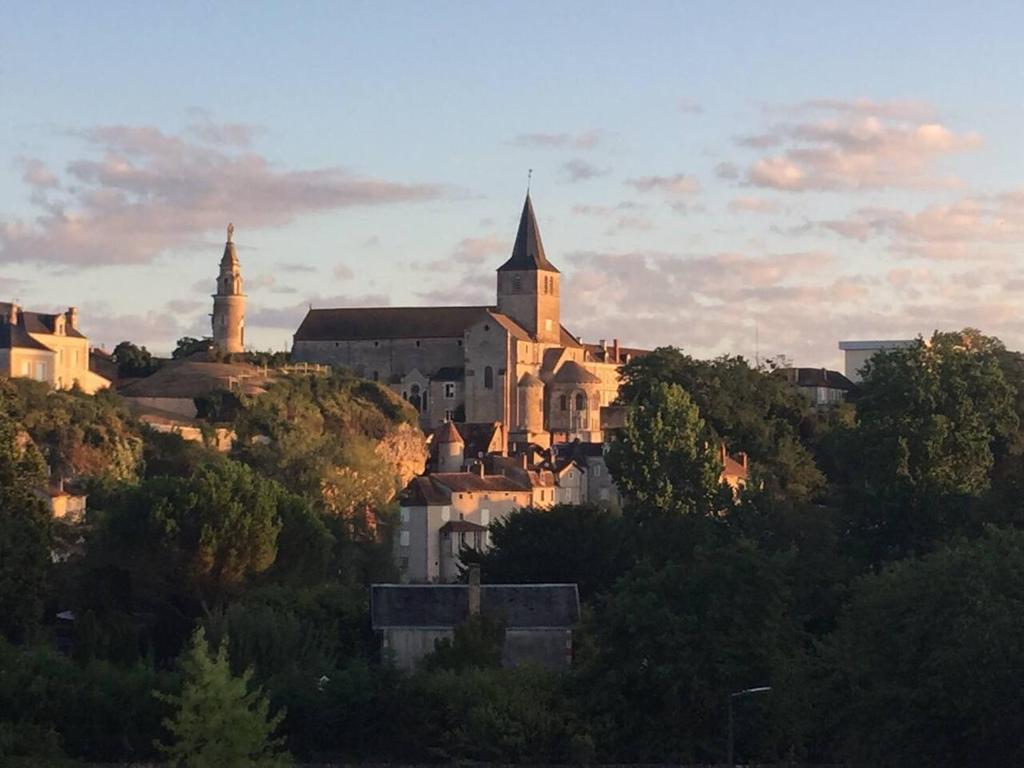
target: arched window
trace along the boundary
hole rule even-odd
[[[585,393],[577,393],[576,398],[575,407],[577,411],[582,411],[586,410],[587,406],[587,399]]]
[[[492,389],[494,384],[493,377],[493,370],[491,366],[486,366],[484,370],[484,386],[488,389]]]
[[[422,408],[422,402],[420,394],[420,388],[418,384],[413,384],[410,389],[409,403],[419,412]]]

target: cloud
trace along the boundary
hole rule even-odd
[[[510,141],[513,145],[526,148],[551,149],[591,150],[599,146],[603,140],[603,133],[597,130],[591,130],[579,133],[531,133],[519,134]]]
[[[288,273],[312,273],[316,272],[316,267],[308,264],[300,263],[293,263],[283,262],[277,264],[277,268]]]
[[[354,278],[355,274],[351,268],[344,264],[337,264],[333,270],[333,274],[336,279],[347,280]]]
[[[75,135],[85,144],[86,156],[68,163],[64,173],[68,180],[65,193],[50,190],[45,200],[32,199],[40,214],[31,222],[14,218],[0,219],[0,262],[65,263],[81,267],[108,264],[148,263],[174,248],[208,247],[203,238],[210,232],[219,232],[229,219],[238,225],[237,240],[244,242],[246,229],[284,226],[301,215],[360,206],[375,206],[435,199],[443,194],[438,185],[406,183],[361,176],[337,167],[302,170],[282,170],[258,153],[196,143],[185,135],[168,134],[155,127],[115,125],[77,131]]]
[[[745,179],[749,185],[787,191],[880,189],[885,188],[940,188],[958,185],[956,177],[939,175],[935,165],[944,157],[978,148],[981,138],[973,132],[960,133],[937,121],[925,105],[914,102],[892,102],[818,100],[803,103],[792,109],[790,119],[776,124],[764,133],[740,137],[736,143],[747,148],[778,150],[755,161],[746,168]]]
[[[58,178],[41,160],[34,158],[21,158],[18,162],[22,169],[22,181],[30,187],[39,190],[55,189],[60,186]]]
[[[582,159],[572,159],[562,165],[562,171],[565,178],[570,182],[576,182],[585,181],[609,174],[609,169],[602,169]]]
[[[503,255],[511,252],[512,243],[492,235],[475,238],[466,238],[460,241],[453,252],[453,256],[456,261],[466,264],[476,264],[493,256]]]
[[[637,211],[642,210],[647,207],[632,201],[623,201],[613,206],[605,205],[577,204],[572,207],[572,212],[578,215],[606,217],[626,211]]]
[[[892,251],[900,255],[938,260],[968,259],[973,260],[1003,260],[1016,259],[1024,242],[1024,207],[1017,204],[1014,192],[988,198],[966,198],[950,203],[928,205],[916,212],[885,208],[859,208],[845,218],[817,222],[817,226],[841,237],[865,243],[876,238],[887,238]]]
[[[718,178],[726,180],[736,180],[740,178],[740,168],[735,163],[722,161],[715,166],[715,174]]]
[[[735,213],[746,213],[775,214],[780,212],[780,207],[777,202],[769,199],[756,197],[737,197],[730,201],[728,205],[728,211]]]
[[[692,176],[680,173],[670,176],[650,176],[627,179],[624,183],[642,193],[662,193],[671,207],[678,213],[684,213],[693,208],[692,199],[700,193],[701,189],[699,182]]]
[[[702,105],[695,101],[688,99],[680,99],[678,106],[681,113],[688,114],[701,114],[704,112]]]

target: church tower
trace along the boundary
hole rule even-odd
[[[212,331],[214,349],[220,354],[230,354],[244,352],[244,326],[245,296],[242,292],[242,278],[233,238],[234,226],[229,223],[227,229],[227,239],[219,269],[212,318]]]
[[[528,192],[524,205],[512,255],[497,271],[497,308],[500,313],[508,315],[527,330],[541,342],[559,344],[561,336],[559,294],[559,271],[546,259],[530,196]]]

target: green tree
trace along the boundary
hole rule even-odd
[[[430,670],[450,670],[459,671],[474,668],[500,668],[505,635],[505,628],[503,622],[481,614],[467,617],[463,622],[455,626],[452,638],[443,638],[436,641],[434,651],[423,659],[424,668]]]
[[[208,337],[200,339],[187,336],[178,339],[176,346],[172,353],[172,359],[181,359],[189,357],[200,352],[208,352],[211,348],[212,344],[212,340]]]
[[[969,329],[958,333],[936,333],[928,343],[920,340],[911,347],[878,354],[868,362],[857,406],[858,418],[842,470],[846,484],[846,502],[857,545],[869,560],[889,558],[913,551],[925,551],[942,540],[977,527],[977,500],[989,489],[997,451],[1009,441],[1020,425],[1014,409],[1015,393],[1006,380],[997,353],[1002,344]]]
[[[622,492],[636,510],[652,510],[673,513],[705,514],[716,510],[721,466],[698,409],[688,394],[678,384],[654,383],[630,403],[625,426],[610,445],[607,460],[609,468]]]
[[[123,377],[143,377],[152,374],[159,366],[159,361],[155,360],[145,346],[140,347],[127,340],[119,343],[114,349],[111,355],[112,360],[117,364],[119,375]]]
[[[814,710],[840,759],[851,763],[897,766],[989,766],[1018,765],[1024,762],[1024,745],[1019,736],[1024,729],[1024,701],[1020,689],[1024,663],[1024,533],[1015,530],[990,528],[976,541],[959,540],[924,557],[903,560],[859,581],[837,631],[822,646]]]
[[[619,397],[620,403],[629,404],[648,396],[654,387],[662,383],[677,384],[687,392],[697,406],[712,437],[726,444],[729,451],[745,451],[752,461],[757,482],[770,491],[797,500],[811,499],[823,488],[824,480],[811,455],[799,441],[800,428],[807,412],[807,403],[796,390],[769,370],[751,367],[743,357],[725,356],[712,360],[697,360],[672,347],[664,347],[630,361],[622,367],[622,384]]]
[[[39,495],[47,486],[41,457],[28,437],[6,413],[5,401],[0,397],[0,635],[15,641],[22,641],[41,620],[46,591],[52,532],[49,513]]]
[[[593,506],[557,505],[549,509],[539,510],[530,508],[518,510],[490,525],[492,545],[484,554],[469,549],[463,555],[463,562],[480,562],[482,578],[491,583],[577,583],[582,599],[586,600],[609,587],[633,563],[632,526],[621,516]]]
[[[175,713],[163,723],[172,739],[169,746],[159,742],[158,747],[174,764],[194,768],[229,766],[274,766],[291,764],[291,757],[281,749],[283,740],[273,735],[284,718],[283,711],[271,716],[269,699],[258,689],[250,690],[252,670],[248,669],[240,676],[231,675],[226,642],[222,642],[211,655],[203,629],[198,628],[180,662],[184,682],[180,694],[155,693],[158,698],[175,708]]]

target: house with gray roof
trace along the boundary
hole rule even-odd
[[[383,652],[391,656],[399,668],[410,670],[425,656],[433,651],[438,640],[453,637],[455,627],[477,613],[492,619],[504,626],[502,664],[509,668],[531,665],[553,670],[566,670],[571,663],[573,627],[579,622],[580,612],[577,584],[531,584],[479,585],[479,573],[470,572],[470,584],[426,585],[375,584],[371,588],[371,616],[373,629],[380,634]]]

